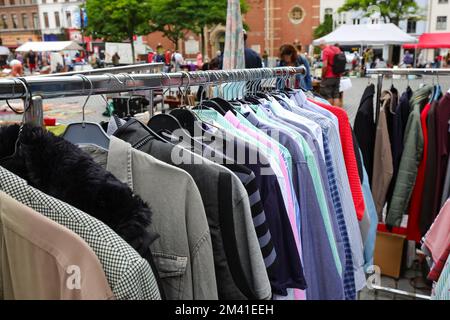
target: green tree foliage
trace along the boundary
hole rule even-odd
[[[201,36],[204,44],[203,33],[204,27],[209,27],[220,24],[226,24],[227,6],[227,0],[217,0],[213,1],[209,0],[148,0],[152,3],[151,16],[151,26],[153,31],[160,31],[177,47],[179,40],[184,38],[186,32],[190,31]],[[241,0],[241,12],[245,14],[248,10],[248,6],[246,0]]]
[[[353,10],[361,10],[367,12],[366,16],[369,16],[374,12],[370,10],[371,6],[377,6],[380,10],[380,15],[384,22],[390,22],[396,25],[398,25],[400,21],[411,16],[414,16],[418,14],[420,10],[415,0],[346,0],[345,4],[337,11],[342,12]],[[417,19],[417,15],[415,18]]]
[[[324,18],[324,20],[314,31],[314,39],[320,38],[332,32],[333,30],[333,20],[332,15],[328,14],[326,14]]]
[[[134,35],[143,35],[148,34],[151,30],[149,23],[151,3],[149,0],[88,0],[85,5],[88,18],[88,24],[85,30],[85,33],[95,38],[101,38],[107,41],[113,41],[120,42],[127,39],[131,42],[133,61],[135,51],[132,39]]]

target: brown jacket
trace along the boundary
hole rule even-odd
[[[0,192],[0,255],[0,299],[28,299],[50,300],[61,299],[113,299],[113,295],[99,261],[95,254],[85,242],[73,232],[40,214],[12,198],[4,192]]]
[[[380,222],[382,219],[382,212],[386,199],[386,197],[393,174],[393,160],[386,116],[386,112],[389,112],[392,96],[390,91],[383,91],[381,99],[382,101],[382,105],[379,116],[378,124],[376,128],[376,133],[373,164],[372,185],[372,193],[378,216]]]

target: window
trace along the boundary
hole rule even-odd
[[[26,0],[20,0],[20,4],[24,5],[25,3],[26,5]]]
[[[0,0],[0,6],[4,6],[5,5],[5,1],[4,0]]]
[[[44,26],[45,28],[49,28],[49,20],[48,13],[46,12],[44,12]]]
[[[17,29],[19,24],[18,22],[18,18],[17,14],[12,14],[12,18],[13,28],[16,29]]]
[[[55,16],[55,24],[58,29],[61,25],[60,22],[60,19],[59,12],[54,12]]]
[[[37,13],[32,13],[33,24],[33,28],[36,30],[40,29],[39,28],[39,17]]]
[[[417,21],[413,19],[408,19],[407,24],[407,33],[416,33]]]
[[[66,24],[68,28],[71,28],[72,26],[72,20],[71,13],[72,12],[68,11],[66,13]]]
[[[331,8],[326,8],[324,12],[325,12],[325,15],[332,15],[333,13],[333,9]]]
[[[438,4],[448,4],[449,2],[449,0],[438,0]]]
[[[436,26],[436,30],[446,30],[447,28],[447,16],[438,16],[437,19]]]
[[[26,13],[22,13],[22,25],[24,29],[28,29],[29,28],[28,21],[28,15]]]
[[[1,17],[2,27],[4,29],[8,29],[8,25],[7,16],[3,14]]]
[[[11,5],[15,5],[15,0],[9,0],[9,4]]]
[[[294,6],[289,13],[289,17],[290,21],[294,24],[300,24],[303,20],[305,15],[304,12],[303,8],[302,8],[299,6]]]

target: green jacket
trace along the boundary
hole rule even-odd
[[[393,226],[400,226],[403,215],[407,212],[411,196],[415,183],[419,165],[423,155],[424,140],[420,115],[422,110],[429,100],[429,97],[433,90],[433,86],[426,86],[414,92],[410,100],[411,110],[405,131],[404,142],[404,148],[400,163],[399,170],[392,198],[386,219],[386,224]]]

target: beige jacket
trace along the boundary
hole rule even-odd
[[[376,130],[376,135],[374,151],[372,184],[372,193],[378,215],[380,222],[382,219],[382,211],[386,200],[386,196],[393,176],[393,161],[387,121],[386,116],[386,112],[389,112],[392,96],[391,92],[387,91],[383,91],[381,99],[382,101],[382,105],[379,116],[378,124]]]
[[[107,281],[100,262],[89,246],[78,236],[68,229],[56,223],[12,198],[4,192],[0,192],[0,299],[37,299],[41,300],[68,299],[114,299],[113,294]]]

